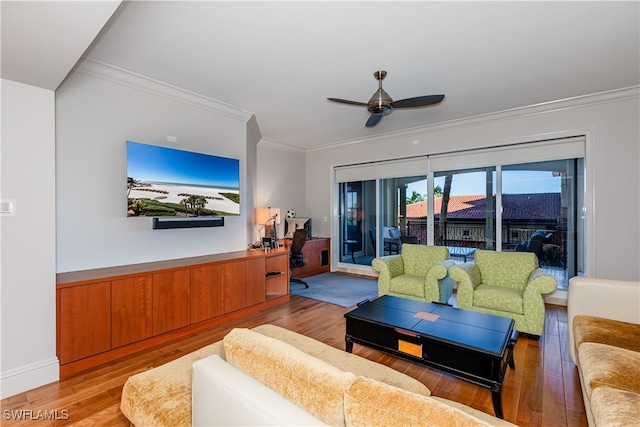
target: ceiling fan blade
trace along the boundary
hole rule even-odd
[[[328,100],[336,102],[348,104],[362,106],[366,106],[369,104],[362,102],[354,101],[341,99],[337,98],[327,98],[327,100]]]
[[[383,114],[371,114],[365,125],[367,127],[372,127],[378,124],[382,118],[383,116]]]
[[[392,102],[393,108],[407,108],[422,107],[431,105],[439,103],[444,99],[445,95],[430,95],[426,96],[422,96],[404,99]]]

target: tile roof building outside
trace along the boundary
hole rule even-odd
[[[533,193],[529,194],[502,194],[503,216],[503,221],[544,220],[555,220],[566,217],[566,210],[561,209],[561,193]],[[486,197],[482,195],[461,195],[450,197],[447,216],[447,220],[486,220]],[[407,219],[427,218],[427,201],[414,203],[406,206],[406,215]],[[442,197],[437,197],[434,202],[434,212],[436,220],[440,216]],[[493,201],[495,207],[495,195]]]

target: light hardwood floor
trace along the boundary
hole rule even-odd
[[[344,349],[344,314],[350,309],[293,295],[290,302],[210,329],[156,348],[133,355],[39,388],[1,400],[3,426],[85,425],[90,426],[129,426],[129,421],[118,411],[122,387],[129,376],[163,364],[220,339],[233,327],[251,327],[266,323],[272,323],[317,339],[340,349]],[[507,371],[502,394],[505,419],[522,426],[587,426],[577,371],[569,356],[567,345],[567,318],[566,307],[547,305],[545,332],[538,342],[525,336],[519,338],[514,350],[516,369]],[[365,347],[355,344],[353,352],[406,373],[421,381],[431,389],[433,394],[460,402],[493,415],[493,409],[489,390]],[[40,411],[57,411],[58,420],[8,420],[14,413],[36,419]]]

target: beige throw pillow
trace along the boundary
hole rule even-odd
[[[224,339],[224,346],[227,362],[256,379],[329,425],[344,425],[344,394],[356,378],[354,374],[342,371],[285,343],[250,330],[237,328],[231,331]]]
[[[491,425],[479,419],[429,397],[418,395],[363,377],[358,377],[345,395],[345,410],[346,426],[381,426],[390,427],[395,426],[402,427],[409,426],[416,427],[420,426],[441,427],[447,426],[460,427],[490,426]]]

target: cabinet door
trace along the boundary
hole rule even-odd
[[[245,261],[245,301],[244,306],[246,307],[264,302],[266,300],[265,289],[265,276],[266,272],[265,267],[265,258],[258,258],[256,259],[250,259]]]
[[[152,325],[152,275],[142,276],[119,280],[112,280],[111,285],[111,301],[112,307],[111,311],[112,349],[151,337],[153,332]]]
[[[321,249],[319,245],[320,241],[311,241],[308,247],[303,247],[303,252],[307,261],[306,268],[306,272],[312,272],[317,270],[321,268],[321,255],[320,251]]]
[[[183,269],[169,272],[153,274],[153,334],[157,335],[183,327],[190,324],[190,273],[189,269]]]
[[[191,278],[191,323],[195,323],[215,317],[223,314],[222,301],[222,292],[221,269],[219,265],[210,265],[206,266],[196,267],[190,270]]]
[[[241,309],[245,307],[245,265],[244,261],[236,261],[222,264],[221,267],[222,297],[223,312],[227,313]]]
[[[60,363],[63,364],[77,360],[109,350],[111,342],[110,317],[110,281],[59,289],[59,322],[60,346],[59,351]]]

